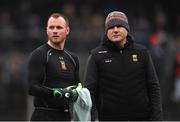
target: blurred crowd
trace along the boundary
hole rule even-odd
[[[47,17],[53,12],[60,12],[67,16],[70,21],[71,32],[66,43],[66,48],[78,55],[80,60],[80,75],[82,79],[84,67],[89,51],[101,43],[101,40],[104,34],[104,20],[106,15],[111,11],[117,10],[122,11],[128,15],[131,32],[134,37],[136,42],[142,44],[148,48],[151,53],[159,79],[161,84],[164,115],[165,120],[180,120],[179,114],[180,112],[180,13],[175,1],[168,3],[161,3],[164,2],[160,0],[154,1],[109,0],[99,1],[94,0],[88,1],[77,0],[76,2],[72,0],[67,1],[37,0],[36,1],[30,0],[17,0],[13,1],[7,0],[2,0],[0,7],[0,105],[0,120],[27,120],[30,113],[31,108],[27,91],[28,84],[26,74],[26,69],[29,53],[34,49],[47,41],[46,32],[46,25]]]

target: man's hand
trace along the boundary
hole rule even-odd
[[[76,101],[77,97],[78,99],[78,94],[76,90],[77,86],[73,85],[74,86],[69,86],[65,88],[55,88],[51,89],[53,90],[53,96],[56,97],[62,97],[60,98],[65,97],[67,99],[71,100],[72,101]]]
[[[65,94],[64,95],[66,98],[74,102],[75,101],[77,100],[78,96],[78,94],[76,90],[77,86],[69,86],[63,89],[63,90]]]

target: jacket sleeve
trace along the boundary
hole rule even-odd
[[[92,103],[92,107],[91,116],[92,120],[95,120],[96,106],[96,98],[98,94],[95,92],[97,92],[98,76],[98,72],[97,65],[94,58],[92,54],[90,54],[90,56],[88,58],[85,70],[84,80],[82,81],[84,81],[83,85],[87,88],[89,89],[91,95]]]
[[[150,116],[150,120],[157,121],[158,121],[162,120],[162,110],[161,95],[160,84],[154,67],[150,53],[146,50],[146,59],[147,63],[146,61],[147,78],[148,93],[150,101],[151,111]]]
[[[48,97],[52,96],[52,92],[51,88],[45,87],[43,84],[43,83],[45,76],[45,64],[46,58],[44,57],[43,59],[43,53],[41,51],[37,50],[33,52],[32,52],[30,56],[29,55],[28,64],[28,77],[29,87],[29,91],[28,91],[30,95],[35,96],[44,97]]]

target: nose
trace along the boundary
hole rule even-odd
[[[114,26],[113,29],[115,31],[117,31],[118,27],[116,26]]]
[[[57,27],[56,29],[55,27],[53,30],[53,34],[54,32],[56,34],[58,31]]]
[[[53,31],[53,34],[57,34],[57,31]]]

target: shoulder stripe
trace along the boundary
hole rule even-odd
[[[52,49],[49,49],[47,52],[47,56],[46,63],[47,63],[49,59],[49,55]]]
[[[64,49],[64,52],[70,57],[73,62],[76,68],[76,63],[74,59],[68,51]]]

